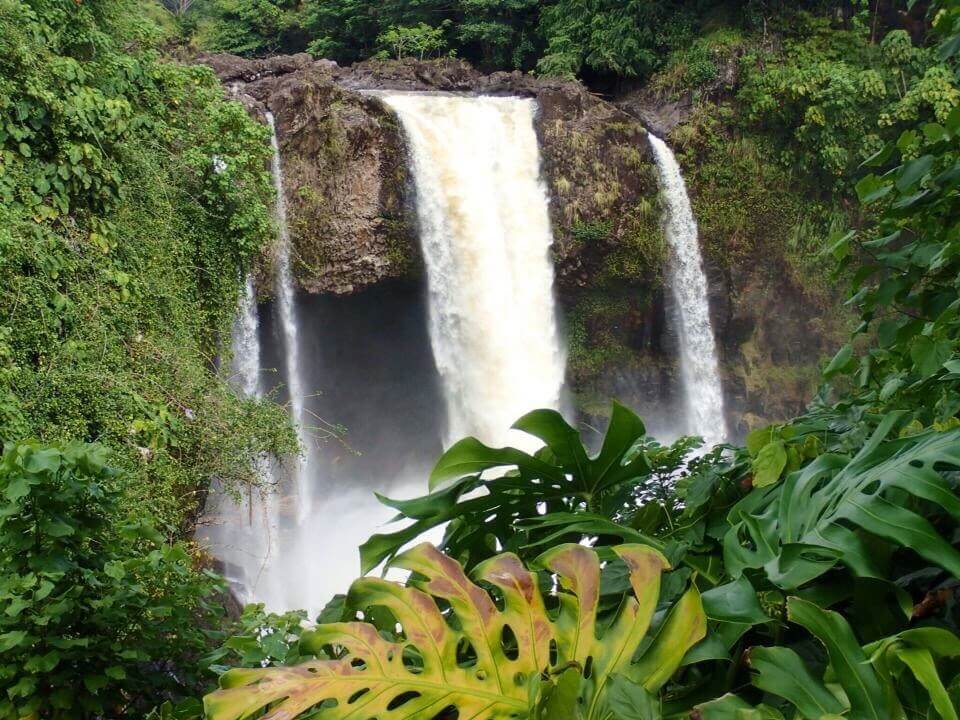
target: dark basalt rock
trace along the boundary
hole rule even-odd
[[[396,278],[419,278],[421,264],[407,151],[400,119],[369,90],[391,90],[506,95],[535,98],[539,107],[536,125],[550,195],[559,304],[569,332],[568,382],[582,417],[600,426],[611,395],[640,408],[656,429],[672,435],[681,398],[675,322],[664,282],[667,251],[661,229],[657,180],[645,128],[663,137],[690,118],[694,98],[659,95],[647,87],[623,88],[613,104],[591,93],[579,83],[504,72],[485,75],[461,60],[412,61],[367,61],[348,67],[300,54],[256,60],[220,55],[199,58],[216,72],[230,92],[254,114],[274,113],[280,141],[296,280],[309,293],[349,295]],[[769,420],[788,417],[801,410],[816,380],[816,361],[835,335],[823,309],[827,304],[784,276],[781,250],[775,247],[743,264],[729,257],[726,237],[702,237],[711,284],[711,306],[721,357],[731,427],[737,436]],[[699,102],[721,102],[734,96],[738,83],[736,58],[728,58]],[[271,294],[271,257],[261,263],[260,293]],[[690,186],[694,202],[702,188]]]
[[[313,293],[353,293],[387,278],[416,275],[420,264],[403,132],[395,115],[367,90],[433,91],[530,97],[538,101],[537,131],[540,136],[545,175],[551,190],[551,212],[555,233],[555,255],[560,286],[584,286],[621,237],[639,231],[633,209],[640,197],[655,201],[657,191],[643,123],[592,94],[577,82],[538,78],[518,72],[483,74],[461,60],[415,61],[366,61],[347,68],[302,54],[254,60],[225,55],[204,56],[199,59],[216,72],[231,92],[255,113],[274,113],[281,147],[290,229],[295,252],[295,275],[301,287]],[[606,241],[589,244],[577,240],[576,227],[602,222],[610,224]]]

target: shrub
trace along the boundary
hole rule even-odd
[[[187,545],[170,542],[144,518],[127,518],[121,506],[117,472],[106,465],[107,451],[101,446],[86,444],[44,445],[36,443],[7,444],[0,462],[0,692],[0,717],[34,716],[64,718],[135,716],[145,710],[140,704],[167,695],[177,695],[195,686],[194,659],[206,645],[205,626],[217,616],[209,600],[222,586],[213,574],[195,571]]]

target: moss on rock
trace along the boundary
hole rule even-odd
[[[782,419],[801,412],[817,387],[819,361],[841,344],[848,327],[835,284],[830,281],[830,263],[819,255],[825,238],[848,219],[840,200],[794,178],[779,162],[767,138],[737,127],[733,105],[703,105],[670,135],[682,164],[699,227],[706,262],[715,280],[714,318],[732,423],[740,435],[756,423]]]

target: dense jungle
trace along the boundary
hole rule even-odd
[[[0,719],[295,720],[958,720],[960,704],[960,1],[939,0],[0,0]]]

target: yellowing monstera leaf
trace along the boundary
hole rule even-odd
[[[221,688],[204,699],[208,719],[217,720],[315,718],[319,720],[429,720],[454,716],[461,720],[493,720],[530,717],[581,718],[621,717],[613,706],[622,699],[624,685],[630,685],[633,696],[655,694],[678,668],[685,653],[705,635],[706,621],[698,591],[691,586],[647,638],[659,596],[661,574],[669,565],[660,552],[643,545],[621,545],[613,550],[629,567],[632,590],[613,619],[598,628],[600,562],[594,550],[578,545],[561,545],[539,557],[536,564],[557,576],[556,591],[545,600],[536,578],[513,554],[498,555],[476,568],[474,578],[491,588],[491,593],[470,580],[460,565],[428,543],[400,555],[394,565],[413,571],[413,587],[375,578],[362,578],[353,584],[347,601],[352,608],[391,616],[397,623],[397,634],[381,633],[369,622],[323,624],[303,637],[302,644],[307,652],[333,651],[335,659],[310,661],[294,667],[232,670],[221,676]]]

